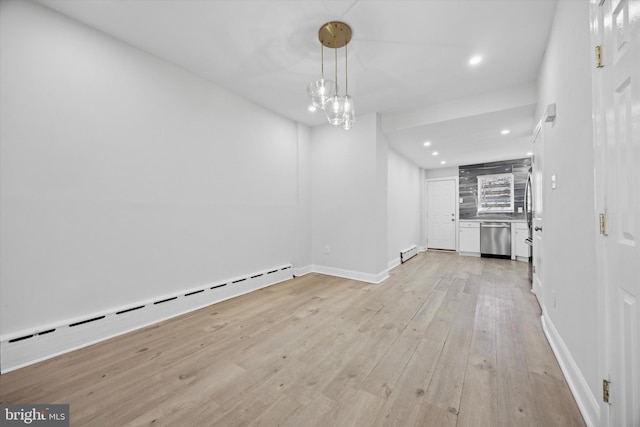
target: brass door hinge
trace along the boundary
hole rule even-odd
[[[602,214],[599,214],[599,222],[600,234],[606,236],[607,236],[606,227],[606,216],[604,213],[600,213]]]
[[[608,380],[604,379],[603,380],[603,400],[605,403],[609,403],[609,396],[610,398],[609,391],[610,383]]]
[[[602,68],[604,67],[602,59],[602,50],[601,46],[596,46],[595,49],[596,64],[596,68]]]

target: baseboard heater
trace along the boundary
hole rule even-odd
[[[417,255],[418,251],[417,247],[418,246],[414,245],[400,252],[400,257],[401,263],[403,263],[407,261]]]
[[[34,330],[0,337],[0,372],[5,373],[41,361],[129,332],[247,293],[288,280],[294,277],[292,265],[286,265],[184,291],[171,295],[159,296],[150,300],[136,302],[106,312],[94,313],[59,324],[45,325]]]

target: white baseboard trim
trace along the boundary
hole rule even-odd
[[[313,271],[312,265],[306,265],[308,266],[298,267],[294,267],[294,276],[299,277],[312,273]]]
[[[388,262],[387,269],[390,270],[396,267],[401,264],[400,258],[398,257]]]
[[[476,252],[468,252],[460,251],[458,252],[460,256],[481,257],[481,254]]]
[[[175,294],[162,296],[146,301],[134,302],[126,306],[104,312],[88,314],[82,317],[54,324],[43,325],[35,329],[0,336],[0,372],[3,374],[105,340],[238,296],[291,279],[294,275],[291,264],[267,270],[188,290]]]
[[[354,280],[376,284],[380,284],[389,277],[389,271],[385,270],[377,274],[374,274],[359,272],[331,267],[317,265],[313,265],[312,268],[313,272],[333,276]]]
[[[587,426],[594,427],[601,425],[600,420],[600,409],[598,400],[590,389],[586,380],[576,363],[567,347],[550,319],[544,313],[541,317],[543,330],[565,377]]]

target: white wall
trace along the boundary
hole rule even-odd
[[[297,186],[297,212],[298,218],[296,230],[297,236],[297,251],[293,261],[296,268],[296,275],[301,275],[309,273],[312,262],[311,246],[312,242],[311,213],[311,129],[307,126],[298,123],[297,148],[297,165],[298,169]]]
[[[421,246],[421,241],[422,191],[422,180],[420,168],[393,150],[389,148],[388,161],[388,249],[387,258],[390,266],[396,265],[400,262],[399,252],[413,245]]]
[[[312,257],[315,271],[376,282],[386,277],[387,248],[386,239],[386,203],[387,149],[385,140],[378,138],[377,115],[371,114],[358,117],[357,125],[347,133],[339,127],[329,125],[312,128],[311,158],[312,218]]]
[[[596,225],[594,213],[594,167],[591,113],[591,70],[593,66],[590,60],[592,49],[589,30],[589,2],[572,2],[559,2],[551,36],[539,77],[539,103],[536,117],[541,117],[548,104],[557,103],[557,115],[555,123],[545,128],[544,174],[543,200],[545,208],[544,227],[544,254],[545,273],[544,292],[545,322],[556,331],[555,344],[558,349],[566,348],[566,354],[560,351],[559,358],[569,370],[568,376],[579,404],[588,405],[600,396],[601,380],[598,376],[597,305],[595,242]],[[557,189],[551,190],[550,177],[557,174]]]
[[[296,232],[296,223],[304,228],[309,215],[297,202],[308,199],[309,182],[298,184],[298,175],[308,169],[308,136],[297,125],[225,91],[192,74],[28,1],[2,1],[0,18],[1,162],[0,335],[8,334],[153,297],[298,260],[304,262],[311,258],[305,251],[310,235]],[[364,180],[373,176],[367,168]]]
[[[428,179],[446,178],[455,177],[459,177],[459,171],[458,167],[446,167],[448,168],[429,169],[425,169],[425,178]]]
[[[381,116],[377,113],[375,117],[376,135],[376,194],[375,215],[377,224],[376,231],[377,246],[375,250],[376,264],[375,268],[378,273],[377,281],[381,281],[388,278],[388,260],[387,256],[388,244],[388,166],[389,144],[381,129]]]

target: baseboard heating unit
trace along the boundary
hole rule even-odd
[[[57,324],[43,325],[36,329],[0,337],[0,372],[4,373],[135,330],[238,296],[290,279],[294,277],[292,265],[285,265],[219,282],[203,285],[174,294],[158,296],[149,300],[136,302],[104,312],[93,313]]]
[[[400,258],[402,264],[418,254],[418,249],[416,245],[411,246],[411,247],[404,250],[400,252]]]

